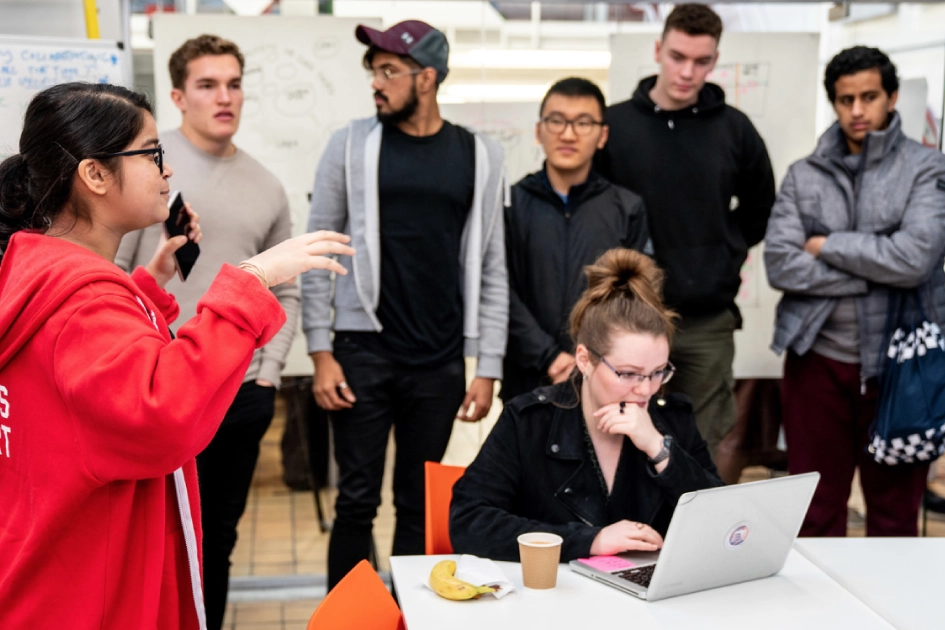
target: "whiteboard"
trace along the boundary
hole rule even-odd
[[[709,80],[724,88],[727,102],[743,111],[750,119],[765,141],[778,185],[782,181],[790,164],[813,151],[816,141],[816,106],[820,76],[818,61],[819,35],[812,33],[736,33],[725,33],[721,40],[719,61]],[[734,370],[735,378],[781,378],[783,359],[776,356],[770,349],[779,293],[768,286],[762,258],[762,247],[758,246],[750,251],[742,272],[742,287],[736,300],[744,318],[743,329],[736,333]],[[657,73],[658,68],[654,58],[655,36],[651,34],[617,34],[611,36],[610,96],[615,102],[630,98],[640,79]]]
[[[505,163],[509,181],[514,184],[527,174],[540,170],[545,157],[541,146],[537,143],[535,130],[539,115],[540,102],[440,104],[440,111],[443,118],[489,137],[502,146],[505,153]]]
[[[910,138],[921,143],[925,132],[928,96],[928,84],[925,77],[901,80],[898,92],[898,99],[896,105],[896,109],[900,116],[902,133]]]
[[[83,81],[124,85],[131,69],[126,68],[127,57],[119,45],[114,41],[56,38],[41,38],[0,36],[0,160],[18,152],[19,137],[26,109],[33,96],[44,88],[61,83],[73,81]]]
[[[354,118],[371,117],[375,112],[370,84],[360,63],[366,48],[355,39],[354,32],[358,23],[381,28],[380,20],[338,18],[325,16],[313,17],[186,15],[158,13],[153,16],[156,119],[160,131],[180,126],[180,114],[170,99],[171,85],[167,67],[170,55],[187,39],[209,32],[233,41],[239,46],[245,58],[243,86],[245,98],[240,127],[233,141],[277,176],[286,190],[293,218],[293,230],[296,235],[305,230],[315,170],[331,134]],[[312,365],[307,355],[304,337],[299,329],[290,352],[284,375],[312,374]],[[173,155],[167,159],[173,166]]]

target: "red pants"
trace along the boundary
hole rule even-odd
[[[855,469],[859,467],[866,508],[866,532],[868,536],[916,536],[919,505],[926,486],[928,464],[905,464],[892,466],[876,463],[866,450],[869,429],[875,415],[878,391],[876,378],[867,380],[865,394],[861,393],[860,365],[839,362],[810,351],[802,357],[790,351],[786,359],[782,387],[783,422],[787,444],[788,466],[791,474],[819,471],[821,478],[799,536],[845,536],[847,528],[847,505]]]

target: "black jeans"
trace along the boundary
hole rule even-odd
[[[245,508],[248,494],[258,457],[260,441],[271,423],[274,411],[275,388],[260,386],[249,380],[241,386],[220,427],[208,447],[197,456],[198,479],[200,492],[203,535],[204,595],[208,629],[217,630],[222,627],[227,597],[231,553],[237,541],[237,526]]]
[[[424,461],[441,461],[447,447],[456,414],[465,394],[465,365],[461,358],[436,368],[403,366],[367,351],[344,338],[344,333],[337,333],[334,356],[344,370],[346,381],[357,400],[352,408],[330,413],[336,460],[339,467],[338,493],[328,553],[328,587],[333,588],[360,560],[369,558],[372,536],[372,526],[381,498],[381,489],[388,437],[393,426],[396,446],[393,487],[396,521],[392,555],[424,554]]]

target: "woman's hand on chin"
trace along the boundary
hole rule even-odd
[[[637,448],[651,458],[655,456],[661,449],[663,436],[655,429],[645,404],[621,401],[603,406],[594,413],[598,430],[606,434],[621,434],[629,437]]]

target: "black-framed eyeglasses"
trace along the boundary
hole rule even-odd
[[[91,155],[90,158],[95,159],[106,159],[116,157],[143,155],[151,154],[153,160],[159,169],[160,173],[164,174],[163,161],[164,150],[162,144],[152,148],[119,152]]]
[[[375,70],[371,69],[366,71],[368,80],[373,82],[375,79],[381,84],[399,77],[416,75],[422,73],[424,69],[413,69],[399,72],[392,69],[392,68],[387,67]]]
[[[540,119],[548,132],[556,135],[564,133],[568,126],[571,126],[575,134],[579,136],[589,136],[596,127],[601,126],[605,123],[588,118],[579,118],[575,120],[570,120],[561,116],[551,115]]]
[[[590,352],[598,357],[603,364],[613,371],[621,383],[630,384],[634,386],[639,385],[648,380],[658,385],[664,384],[671,379],[676,369],[671,363],[667,362],[666,366],[647,375],[637,373],[628,371],[619,371],[605,359],[603,355],[589,348]]]

